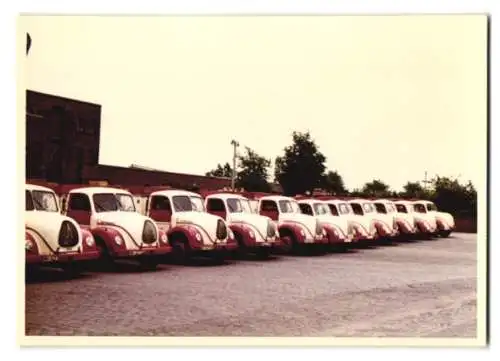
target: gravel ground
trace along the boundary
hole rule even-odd
[[[189,266],[162,265],[155,272],[140,272],[132,265],[123,265],[120,270],[88,273],[76,279],[67,279],[59,272],[46,270],[32,276],[26,281],[26,335],[100,335],[141,336],[145,335],[176,336],[305,336],[476,337],[476,235],[455,233],[450,238],[400,243],[319,256],[281,256],[268,260],[234,260],[220,266],[204,262]]]

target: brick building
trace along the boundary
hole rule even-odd
[[[26,178],[31,179],[43,179],[50,182],[67,183],[78,183],[82,181],[81,172],[84,166],[94,165],[98,164],[99,153],[101,105],[61,97],[28,90],[26,104]]]
[[[219,189],[231,186],[231,178],[215,177],[167,172],[130,167],[119,167],[99,164],[100,128],[101,105],[28,90],[26,104],[26,178],[34,182],[51,182],[61,184],[87,184],[91,181],[105,181],[110,184],[129,185],[166,185],[177,188],[191,189],[195,188],[208,189]]]

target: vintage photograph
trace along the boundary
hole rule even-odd
[[[52,336],[273,337],[315,338],[326,343],[350,338],[371,339],[418,338],[423,345],[436,339],[483,340],[486,332],[486,208],[488,93],[488,16],[480,14],[446,15],[361,15],[213,16],[209,15],[121,16],[21,15],[18,26],[25,46],[20,62],[23,112],[19,127],[25,148],[23,326],[25,337]]]

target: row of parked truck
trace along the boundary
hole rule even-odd
[[[340,198],[331,196],[311,197],[302,196],[290,197],[268,194],[240,192],[206,192],[196,193],[184,190],[140,188],[133,190],[109,187],[93,187],[82,185],[48,187],[26,183],[25,252],[27,266],[53,266],[77,273],[88,260],[111,264],[120,259],[136,260],[143,268],[154,269],[167,255],[182,263],[196,256],[208,256],[221,260],[233,253],[254,253],[264,257],[275,251],[294,253],[306,248],[327,252],[333,248],[344,247],[360,242],[374,242],[381,239],[431,237],[448,237],[454,228],[454,219],[449,213],[439,212],[434,203],[422,200]]]

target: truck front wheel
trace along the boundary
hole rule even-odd
[[[190,254],[189,250],[189,246],[186,241],[185,243],[183,240],[177,239],[171,241],[173,258],[175,263],[184,265],[188,262]]]

